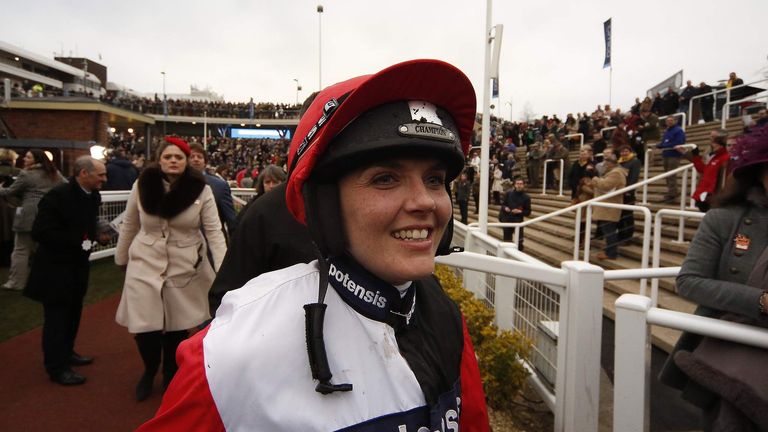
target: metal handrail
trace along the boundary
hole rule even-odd
[[[686,113],[682,112],[679,112],[671,114],[664,116],[658,117],[659,121],[660,121],[667,118],[668,117],[672,117],[681,116],[682,118],[681,128],[682,128],[684,132],[686,129]]]
[[[714,96],[720,93],[726,92],[726,102],[730,102],[730,91],[734,89],[744,87],[750,85],[768,81],[768,78],[767,78],[736,86],[734,86],[729,88],[719,89],[705,94],[693,96],[689,101],[688,119],[692,122],[692,114],[693,100],[698,98],[702,98],[708,96]],[[713,103],[713,117],[715,116],[717,103]]]
[[[649,253],[649,246],[651,238],[651,225],[652,215],[649,208],[635,205],[600,202],[595,202],[588,205],[585,226],[590,228],[592,216],[592,206],[596,206],[624,210],[639,211],[643,213],[644,217],[643,239],[641,261],[641,269],[648,269]],[[583,261],[589,262],[590,244],[591,237],[585,235],[584,254]],[[580,225],[578,222],[575,229],[576,237],[574,251],[575,253],[574,260],[578,260],[578,247],[580,240]],[[641,278],[640,285],[641,292],[645,292],[647,282],[647,278]],[[579,211],[579,217],[581,212]]]
[[[559,176],[559,196],[563,196],[563,188],[564,166],[564,159],[545,159],[544,162],[543,185],[542,190],[542,195],[546,195],[547,177],[547,173],[548,163],[551,162],[559,161],[560,165]]]
[[[697,212],[681,210],[665,209],[661,209],[656,213],[654,222],[653,245],[653,255],[652,268],[658,268],[660,263],[661,238],[662,226],[662,220],[666,215],[676,216],[680,216],[681,221],[683,217],[703,218],[705,214],[697,211]],[[658,279],[652,279],[651,298],[654,306],[656,306],[658,302]],[[647,295],[643,289],[640,293],[642,295]],[[679,233],[679,239],[682,235],[682,229]]]
[[[768,94],[763,94],[761,95],[755,95],[739,100],[726,102],[723,106],[722,111],[723,109],[722,115],[721,126],[722,130],[726,128],[726,123],[730,115],[729,110],[726,109],[733,105],[745,102],[753,101],[765,98],[768,99]]]
[[[600,129],[599,133],[600,133],[601,138],[603,138],[603,132],[610,130],[618,129],[617,128],[617,126],[609,126],[611,127],[607,127]]]
[[[584,134],[582,133],[574,133],[572,134],[568,134],[563,137],[566,138],[574,137],[578,136],[580,139],[580,144],[579,148],[581,149],[584,145]]]
[[[580,215],[581,209],[593,203],[600,202],[604,200],[639,188],[647,184],[693,168],[694,164],[686,164],[675,169],[646,180],[625,187],[591,199],[583,202],[579,203],[521,222],[504,222],[488,223],[487,227],[511,228],[515,228],[514,239],[519,239],[519,229],[529,225],[555,217],[573,211],[577,211],[576,216],[576,222],[580,223]],[[681,190],[682,196],[686,195],[685,183]],[[477,226],[477,222],[471,222],[468,226],[472,227]]]
[[[624,293],[616,302],[615,339],[614,373],[613,428],[617,431],[647,431],[650,425],[651,353],[649,340],[651,325],[655,325],[753,346],[768,350],[768,331],[764,328],[674,311],[655,308],[647,297]]]
[[[654,150],[658,150],[655,147],[653,148],[647,148],[645,152],[644,158],[643,173],[643,180],[646,180],[648,178],[650,165],[650,157]],[[641,203],[645,205],[648,203],[647,198],[647,183],[644,183],[642,191],[642,199]],[[680,146],[691,148],[696,148],[699,146],[694,143],[687,143]],[[696,175],[694,169],[694,174],[692,174],[692,185],[696,185]],[[693,200],[690,205],[693,206]]]

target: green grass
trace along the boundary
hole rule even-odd
[[[43,321],[43,312],[41,304],[23,296],[20,291],[10,291],[0,289],[0,342],[41,326]],[[85,304],[95,303],[113,294],[121,291],[125,273],[114,264],[113,258],[109,257],[93,262],[90,273],[89,288],[85,300]],[[0,268],[0,285],[7,280],[8,268]]]

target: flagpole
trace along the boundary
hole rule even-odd
[[[613,109],[612,98],[612,65],[609,69],[609,106],[610,104]]]

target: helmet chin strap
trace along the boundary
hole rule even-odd
[[[353,387],[351,383],[335,384],[330,383],[332,376],[329,365],[323,337],[324,317],[327,306],[324,302],[327,290],[329,269],[328,256],[337,255],[342,251],[345,240],[344,234],[341,228],[341,219],[339,214],[338,189],[336,184],[316,184],[312,182],[307,182],[304,187],[303,193],[305,202],[307,226],[316,248],[318,256],[319,279],[318,302],[304,305],[305,315],[305,330],[308,358],[313,379],[319,380],[315,391],[324,394],[328,394],[339,391],[351,391]]]
[[[318,299],[317,303],[304,304],[305,316],[305,324],[307,351],[313,379],[319,380],[315,390],[320,393],[327,394],[339,391],[350,391],[354,388],[351,383],[334,384],[330,382],[332,375],[328,362],[323,335],[324,317],[327,306],[324,302],[328,284],[328,264],[327,259],[321,256],[318,260],[320,271],[320,282]]]

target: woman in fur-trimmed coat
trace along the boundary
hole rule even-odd
[[[190,147],[182,140],[170,137],[158,150],[158,164],[145,169],[131,190],[121,228],[115,256],[116,264],[127,267],[122,296],[115,320],[134,334],[146,370],[136,388],[136,399],[144,401],[151,393],[154,377],[159,367],[162,352],[164,385],[169,383],[176,371],[175,352],[179,343],[187,337],[187,331],[209,319],[208,293],[226,250],[214,197],[201,174],[186,165]],[[208,259],[208,249],[213,259],[212,265]]]

